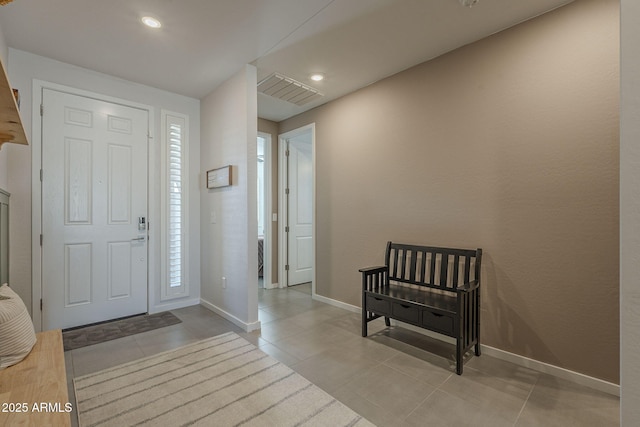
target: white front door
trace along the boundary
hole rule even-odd
[[[313,253],[312,224],[313,218],[312,210],[313,186],[313,172],[311,131],[289,139],[288,144],[289,155],[288,160],[288,182],[289,186],[288,213],[289,234],[288,241],[288,262],[289,266],[288,285],[291,286],[312,281]]]
[[[43,329],[66,328],[147,312],[147,189],[148,111],[44,88],[43,93],[42,146],[42,228],[43,232],[42,265]]]

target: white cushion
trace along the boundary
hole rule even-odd
[[[24,359],[32,349],[36,342],[36,337],[32,321],[23,302],[17,294],[6,284],[0,286],[0,369],[4,369],[17,363]]]

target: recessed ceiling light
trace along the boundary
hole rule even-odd
[[[141,19],[143,23],[149,27],[154,28],[160,28],[161,26],[161,22],[156,19],[152,17],[146,16]]]
[[[317,74],[313,74],[310,76],[311,80],[318,82],[323,80],[324,79],[324,75],[319,73],[315,73]]]

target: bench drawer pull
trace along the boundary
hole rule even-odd
[[[425,310],[422,316],[422,325],[438,332],[444,333],[448,335],[453,335],[454,325],[453,318],[448,316],[443,315],[443,314]]]
[[[382,298],[377,297],[368,295],[366,299],[367,310],[382,315],[386,315],[390,314],[391,309],[390,308],[390,302]]]
[[[399,303],[392,303],[392,315],[399,320],[410,323],[414,324],[419,325],[420,321],[420,309],[415,306]]]

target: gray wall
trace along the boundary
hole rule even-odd
[[[619,382],[619,3],[614,0],[581,0],[391,77],[280,124],[280,133],[316,122],[317,199],[316,288],[319,295],[360,306],[359,267],[381,263],[386,240],[454,247],[483,248],[482,333],[486,345],[613,382]]]
[[[621,425],[626,426],[640,425],[640,346],[640,288],[640,214],[640,139],[640,44],[640,3],[636,0],[622,0],[621,5],[622,28],[621,35],[621,180],[620,188],[621,200],[621,371]]]
[[[257,226],[257,87],[255,67],[248,65],[203,99],[201,104],[202,138],[200,168],[202,176],[201,199],[201,245],[202,269],[201,299],[205,305],[247,330],[258,328]],[[204,181],[206,171],[231,164],[233,172],[233,183],[230,187],[207,189]],[[222,277],[226,277],[226,287],[223,286]]]

